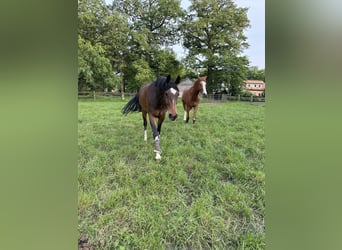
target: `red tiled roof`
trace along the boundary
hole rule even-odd
[[[247,83],[252,84],[250,83],[255,84],[261,84],[259,83],[265,84],[265,82],[260,80],[246,80],[245,83]]]

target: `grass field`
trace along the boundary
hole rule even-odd
[[[79,237],[85,239],[86,245],[92,249],[265,249],[265,168],[264,106],[238,102],[214,103],[200,103],[196,124],[191,123],[192,115],[189,124],[182,122],[183,112],[179,99],[178,108],[179,118],[173,122],[165,119],[161,131],[161,144],[162,158],[158,163],[154,158],[152,132],[148,125],[148,142],[143,141],[143,130],[141,112],[122,117],[120,110],[128,100],[124,101],[112,98],[95,101],[80,100],[78,122],[79,140],[78,194]]]

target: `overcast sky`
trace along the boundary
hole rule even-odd
[[[249,48],[245,50],[243,54],[247,56],[250,62],[250,66],[256,66],[260,69],[265,69],[265,0],[234,0],[238,7],[249,7],[247,14],[250,21],[251,28],[247,29],[245,33],[248,38]],[[180,59],[185,56],[185,52],[181,45],[177,45],[173,47],[173,48],[176,53],[178,58]],[[181,0],[181,5],[185,10],[191,3],[187,0]]]

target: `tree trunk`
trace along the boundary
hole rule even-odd
[[[212,72],[212,68],[209,64],[207,67],[207,76],[206,81],[209,89],[213,89],[213,81]]]
[[[125,73],[121,72],[121,99],[124,100],[125,99],[124,92],[125,88],[124,83],[124,74]]]

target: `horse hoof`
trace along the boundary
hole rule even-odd
[[[161,159],[161,155],[157,153],[155,157],[156,160],[160,160]]]

